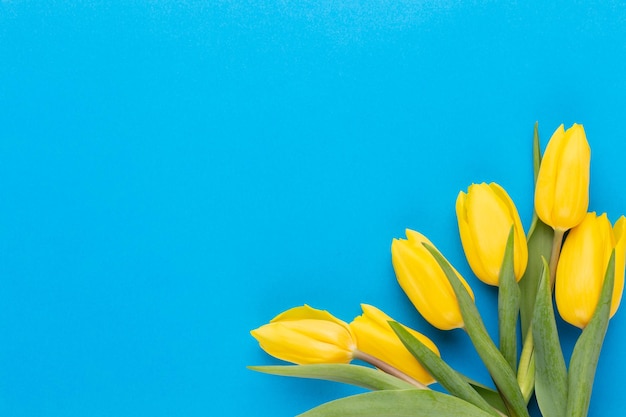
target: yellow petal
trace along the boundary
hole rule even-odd
[[[620,304],[624,286],[624,278],[626,254],[626,218],[622,215],[615,224],[613,228],[615,243],[615,280],[611,308],[611,317],[615,314]]]
[[[272,322],[283,321],[291,321],[305,319],[310,319],[330,321],[338,324],[348,329],[347,323],[335,317],[327,311],[313,308],[307,305],[294,307],[278,315],[270,321]]]
[[[528,250],[526,237],[519,213],[508,193],[499,185],[491,182],[490,187],[494,193],[504,204],[508,208],[509,215],[513,222],[514,230],[514,264],[515,276],[518,282],[525,273],[528,261]]]
[[[562,318],[569,323],[581,328],[585,327],[591,318],[596,308],[610,255],[614,245],[613,231],[605,213],[599,217],[594,213],[589,213],[578,226],[572,229],[566,239],[561,252],[556,273],[555,297],[558,310]]]
[[[476,244],[476,240],[472,232],[468,216],[467,203],[468,198],[466,193],[460,192],[457,198],[456,207],[456,211],[460,237],[466,258],[474,274],[483,281],[491,285],[497,285],[497,280],[494,282],[488,279],[489,275],[488,269],[484,266],[482,261],[478,256],[479,250]]]
[[[471,186],[468,196],[469,203],[467,210],[469,223],[472,237],[477,250],[471,258],[474,263],[481,262],[486,276],[478,276],[481,280],[492,285],[498,285],[499,274],[510,228],[513,224],[506,206],[500,199],[496,198],[490,187],[485,184]]]
[[[393,319],[374,306],[362,304],[363,315],[356,317],[350,325],[356,337],[358,350],[373,356],[412,377],[426,385],[435,382],[432,377],[421,365],[405,347],[392,329],[389,324]],[[409,332],[439,356],[439,351],[431,340],[425,336],[411,329],[405,327]]]

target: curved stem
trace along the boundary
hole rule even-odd
[[[535,364],[534,347],[532,331],[532,325],[530,325],[526,336],[520,358],[517,377],[521,392],[528,404],[534,390],[535,374]]]
[[[563,240],[565,230],[555,229],[554,232],[552,247],[549,264],[551,288],[554,288],[554,284],[555,280],[556,270]]]
[[[430,389],[425,385],[408,375],[398,369],[379,359],[373,356],[358,350],[353,351],[353,358],[361,360],[368,363],[385,372],[415,386],[419,389],[423,389],[425,390]]]

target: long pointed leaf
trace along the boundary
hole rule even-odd
[[[344,364],[313,364],[309,365],[260,366],[249,366],[248,368],[252,370],[264,373],[283,376],[326,380],[354,385],[373,390],[415,389],[414,386],[395,377],[378,370],[364,366]]]
[[[498,415],[490,405],[453,369],[420,341],[410,333],[401,325],[395,322],[389,322],[390,325],[405,346],[411,353],[437,381],[441,385],[451,394],[455,396],[471,403],[493,415]]]
[[[544,257],[543,262],[544,266],[536,302],[534,317],[532,325],[532,333],[535,349],[535,392],[540,409],[544,416],[557,417],[565,417],[567,398],[567,373],[556,325],[551,293],[551,289],[548,265]]]
[[[551,254],[554,232],[552,228],[541,221],[534,215],[534,226],[529,233],[528,238],[528,262],[526,270],[519,284],[521,292],[520,313],[522,332],[522,336],[524,339],[528,333],[532,320],[536,298],[543,266],[542,257],[549,259]]]
[[[511,227],[506,246],[499,278],[498,305],[499,324],[500,350],[502,354],[512,369],[516,369],[517,349],[517,321],[519,313],[520,297],[520,290],[515,277],[514,268],[514,229]]]
[[[605,276],[603,285],[596,309],[592,318],[581,334],[574,348],[570,362],[569,385],[569,394],[567,406],[567,417],[583,417],[587,415],[598,359],[609,322],[615,272],[615,250],[613,250]]]
[[[298,416],[300,417],[426,417],[454,416],[459,417],[492,417],[492,415],[458,398],[438,392],[427,390],[400,390],[396,391],[379,391],[352,396],[326,403]]]
[[[506,402],[514,414],[519,417],[529,417],[525,401],[520,391],[515,374],[489,336],[474,302],[448,262],[436,249],[427,243],[423,243],[438,263],[446,275],[456,295],[467,332],[475,348],[493,379],[498,389],[505,398]]]
[[[542,157],[540,148],[540,144],[538,130],[538,122],[536,122],[534,127],[533,144],[533,163],[534,181],[536,182],[538,175]]]
[[[478,382],[471,379],[466,376],[459,373],[459,376],[471,385],[477,392],[484,399],[494,408],[503,413],[507,413],[507,408],[500,395],[498,392]]]

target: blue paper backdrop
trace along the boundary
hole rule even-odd
[[[620,2],[545,2],[361,1],[44,1],[0,1],[0,409],[4,416],[292,416],[319,404],[360,390],[328,382],[295,380],[256,374],[245,365],[279,363],[262,352],[248,332],[285,309],[306,303],[351,321],[365,301],[431,336],[451,364],[485,382],[489,382],[463,332],[439,332],[420,319],[395,283],[388,246],[409,227],[425,232],[471,282],[491,332],[495,332],[495,292],[472,278],[457,237],[454,203],[457,193],[473,182],[498,181],[515,199],[527,228],[532,210],[531,139],[534,122],[538,120],[543,145],[559,124],[583,123],[592,147],[591,210],[606,211],[613,221],[626,210],[624,158],[626,107],[626,11]],[[626,337],[626,314],[622,309],[612,321],[600,361],[590,415],[620,414],[624,407],[620,379],[626,371],[622,350]],[[561,324],[567,351],[578,331]]]

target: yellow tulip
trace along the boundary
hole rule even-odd
[[[606,215],[596,216],[596,213],[588,213],[580,224],[571,230],[563,245],[556,271],[555,298],[558,310],[562,318],[569,323],[583,329],[587,325],[593,314],[597,305],[611,253],[615,248],[615,281],[611,306],[611,316],[615,313],[620,303],[624,282],[624,270],[626,237],[624,231],[624,216],[620,218],[613,229]]]
[[[448,330],[464,326],[457,299],[453,290],[445,274],[435,259],[422,243],[427,243],[434,247],[426,237],[415,231],[408,229],[406,231],[407,239],[394,239],[391,246],[393,267],[400,285],[411,301],[424,318],[432,325],[442,330]],[[455,271],[457,275],[473,299],[473,296],[471,289],[462,277]]]
[[[356,344],[353,334],[348,324],[336,318],[326,311],[315,309],[305,305],[288,310],[277,316],[267,324],[251,331],[252,336],[256,338],[262,349],[274,357],[297,364],[334,363],[349,363],[352,359]]]
[[[563,125],[559,126],[552,136],[545,150],[536,181],[535,196],[535,209],[538,216],[542,221],[556,230],[563,232],[579,224],[584,218],[588,208],[589,192],[590,160],[590,148],[582,125],[576,124],[565,131]]]
[[[514,229],[514,272],[516,279],[520,280],[526,269],[528,258],[528,251],[525,235],[518,212],[512,200],[503,188],[495,183],[472,184],[468,189],[468,193],[460,192],[456,202],[456,211],[459,230],[463,248],[470,267],[478,278],[489,285],[498,285],[500,272],[509,233],[512,225]]]
[[[370,305],[362,304],[363,314],[354,319],[350,326],[356,338],[358,350],[377,358],[408,375],[425,385],[435,382],[431,375],[427,372],[402,343],[389,324],[393,319],[380,310]],[[439,351],[433,342],[425,336],[411,329],[405,327],[408,331],[431,350],[439,356]]]

